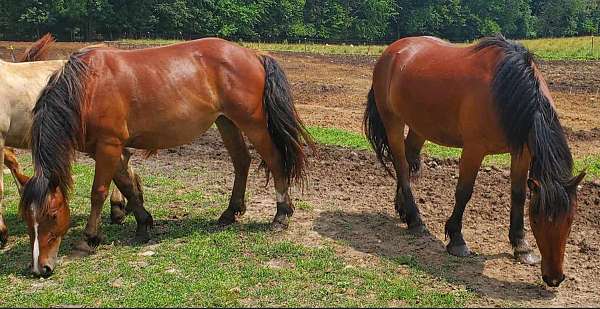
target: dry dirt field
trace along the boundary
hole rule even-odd
[[[311,171],[308,184],[303,192],[294,191],[293,196],[312,205],[312,210],[297,210],[290,229],[281,236],[311,246],[334,242],[339,257],[360,265],[377,264],[379,259],[410,255],[431,276],[450,282],[448,289],[464,287],[478,295],[470,305],[477,306],[513,305],[520,306],[597,306],[600,302],[600,200],[600,186],[588,181],[582,187],[579,201],[580,209],[567,246],[565,270],[568,279],[557,289],[546,288],[541,282],[539,267],[521,265],[512,258],[508,237],[510,189],[506,170],[490,167],[484,168],[479,175],[474,194],[465,214],[464,229],[465,238],[476,255],[465,259],[450,258],[445,252],[443,226],[452,210],[457,171],[456,160],[437,160],[426,157],[422,177],[413,184],[414,194],[430,232],[428,236],[414,237],[408,233],[393,210],[394,180],[386,176],[371,152],[321,146],[311,159]],[[307,125],[340,128],[360,133],[365,99],[375,58],[359,56],[330,56],[290,53],[273,53],[284,65],[292,84],[298,108]],[[541,62],[541,68],[551,87],[563,124],[567,129],[569,140],[576,157],[600,153],[600,62],[561,62]],[[209,179],[196,178],[189,181],[203,186],[207,192],[228,192],[232,184],[232,167],[216,130],[211,130],[192,144],[161,152],[147,160],[137,155],[133,164],[170,173],[175,168],[200,167],[215,171]],[[249,188],[251,195],[246,216],[250,218],[269,218],[274,210],[272,189],[264,187],[264,179],[261,173],[251,173]],[[51,56],[60,58],[81,45],[61,42]],[[0,58],[10,59],[4,43],[0,43]],[[259,158],[253,153],[254,167]],[[14,44],[18,49],[27,44]],[[529,231],[530,243],[535,243]]]

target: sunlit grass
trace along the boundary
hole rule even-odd
[[[536,54],[539,58],[547,60],[600,60],[600,37],[583,36],[585,37],[551,38],[527,40],[521,40],[523,44]],[[307,41],[305,42],[269,43],[251,42],[238,42],[244,46],[258,50],[273,51],[302,52],[320,54],[372,55],[376,56],[381,54],[388,45],[352,44],[317,44]],[[125,44],[132,45],[163,45],[181,42],[177,40],[149,39],[142,40],[125,40],[119,41]],[[592,39],[594,39],[594,45],[592,49]],[[467,45],[462,42],[461,45]]]
[[[364,135],[336,128],[310,127],[307,129],[319,144],[332,145],[362,150],[371,150],[371,147]],[[462,149],[441,146],[427,141],[423,149],[423,153],[429,156],[441,159],[459,159],[462,152]],[[593,155],[582,158],[575,159],[575,168],[574,172],[577,173],[581,170],[586,169],[589,177],[600,177],[600,155]],[[507,168],[510,166],[510,155],[506,154],[500,155],[490,155],[485,158],[483,165]]]
[[[248,221],[224,230],[216,228],[216,219],[229,203],[227,194],[205,192],[203,187],[190,181],[186,170],[174,170],[164,175],[139,167],[143,179],[146,205],[154,217],[153,239],[156,243],[149,246],[129,243],[135,231],[135,221],[130,215],[123,226],[108,225],[108,206],[103,209],[103,230],[107,238],[94,255],[82,259],[64,260],[49,279],[36,279],[30,276],[27,269],[30,257],[29,242],[24,224],[18,217],[16,208],[19,197],[10,175],[4,175],[5,190],[6,220],[11,232],[9,249],[0,252],[0,307],[50,307],[61,306],[110,307],[348,307],[387,307],[398,303],[418,307],[461,307],[476,296],[462,288],[447,290],[445,280],[433,277],[416,266],[412,267],[383,257],[378,264],[366,266],[350,265],[329,245],[311,247],[282,238],[268,229],[268,217],[263,221]],[[75,189],[71,201],[72,227],[61,247],[60,256],[68,256],[74,242],[80,238],[89,210],[89,192],[93,176],[92,164],[79,163],[74,166]],[[31,155],[21,155],[20,160],[27,174],[31,174]],[[309,202],[299,201],[297,211],[311,212],[313,207]],[[212,177],[207,171],[197,177]],[[397,268],[404,268],[405,272],[399,273]]]

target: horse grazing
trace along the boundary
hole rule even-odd
[[[3,100],[0,104],[0,167],[6,163],[16,180],[21,173],[13,151],[4,147],[28,148],[28,136],[31,123],[31,117],[30,113],[41,90],[45,86],[50,75],[65,63],[61,61],[41,61],[47,59],[49,47],[54,43],[53,37],[49,33],[37,41],[15,60],[21,63],[13,63],[0,60],[0,96]],[[0,177],[0,247],[4,247],[8,239],[8,229],[4,222],[2,201],[4,188],[3,177]],[[17,180],[17,187],[21,186]]]
[[[549,286],[557,286],[564,280],[563,267],[564,251],[577,206],[577,187],[586,174],[572,178],[573,160],[549,90],[529,51],[519,43],[510,41],[500,36],[482,39],[477,45],[462,48],[433,37],[418,37],[401,39],[387,48],[376,64],[364,120],[365,131],[381,163],[392,160],[397,180],[395,208],[411,231],[423,231],[425,228],[410,188],[410,176],[418,174],[420,167],[420,153],[426,139],[440,145],[463,148],[459,166],[460,173],[456,190],[454,211],[445,226],[445,234],[451,238],[446,250],[454,256],[466,256],[470,253],[461,233],[463,213],[472,193],[477,174],[484,157],[490,154],[511,153],[511,206],[509,239],[513,247],[515,255],[521,262],[533,264],[540,262],[525,239],[523,216],[527,185],[532,193],[529,206],[530,224],[542,257],[541,264],[543,279]],[[405,124],[409,127],[408,136],[404,135]]]
[[[16,58],[20,63],[7,62],[0,60],[0,97],[2,101],[0,105],[0,167],[4,162],[8,167],[7,156],[15,162],[9,167],[21,192],[21,187],[28,178],[17,176],[24,176],[18,168],[19,166],[14,153],[4,147],[12,147],[25,149],[29,148],[32,119],[31,112],[37,100],[52,74],[61,69],[67,62],[63,60],[47,61],[49,49],[55,41],[49,33],[34,43],[21,55]],[[126,212],[125,201],[118,190],[114,190],[111,199],[111,218],[114,223],[121,222]],[[0,248],[6,244],[8,239],[8,229],[4,222],[2,202],[3,178],[0,176]],[[131,168],[126,169],[133,173]]]
[[[95,160],[95,173],[91,194],[91,211],[80,246],[96,246],[101,240],[99,229],[101,209],[113,177],[116,185],[127,199],[137,222],[136,237],[137,241],[147,241],[154,218],[144,209],[140,188],[128,173],[117,173],[124,163],[120,155],[126,146],[151,151],[189,143],[216,123],[233,162],[235,179],[229,205],[218,220],[221,225],[231,225],[246,209],[244,198],[250,158],[242,133],[252,142],[273,176],[278,210],[271,226],[276,229],[286,228],[294,210],[287,188],[295,181],[302,182],[305,172],[304,142],[311,144],[311,140],[298,116],[292,101],[290,86],[282,69],[274,59],[220,39],[208,38],[163,47],[138,50],[94,49],[72,54],[62,70],[53,75],[33,110],[32,153],[36,173],[24,187],[20,208],[32,229],[30,235],[34,260],[34,273],[48,275],[52,272],[60,242],[69,227],[68,197],[72,186],[71,163],[75,149],[90,154]]]

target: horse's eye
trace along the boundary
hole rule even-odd
[[[48,244],[50,244],[54,242],[57,238],[55,234],[53,233],[49,233],[48,242]]]

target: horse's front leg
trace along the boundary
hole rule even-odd
[[[122,148],[120,144],[116,143],[99,143],[96,147],[94,158],[96,162],[95,167],[95,172],[93,184],[91,192],[91,212],[84,231],[84,241],[77,244],[75,249],[83,253],[89,253],[93,252],[93,248],[97,246],[102,242],[103,238],[100,232],[100,227],[102,207],[108,195],[111,181],[119,165]]]
[[[540,262],[540,258],[534,254],[532,249],[525,238],[524,223],[524,206],[526,198],[527,179],[531,158],[527,149],[521,152],[511,154],[511,205],[510,222],[509,239],[514,251],[515,258],[522,263],[532,265]]]
[[[469,256],[471,253],[467,246],[462,233],[462,221],[465,208],[471,197],[475,181],[484,156],[484,153],[475,149],[464,148],[462,154],[460,161],[460,169],[458,182],[455,194],[455,206],[452,214],[446,223],[445,228],[446,236],[450,236],[450,241],[446,248],[450,254],[461,257]]]

